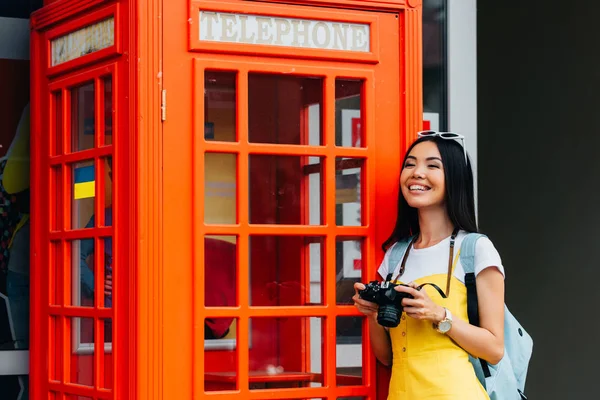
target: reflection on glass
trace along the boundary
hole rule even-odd
[[[104,139],[103,141],[106,146],[112,144],[113,138],[113,118],[114,114],[113,103],[112,78],[110,75],[103,80],[104,86],[104,118],[105,124]]]
[[[71,228],[76,229],[94,227],[93,217],[94,209],[95,185],[95,171],[94,162],[91,160],[74,164],[71,168],[72,172],[71,209],[72,213],[71,220]]]
[[[354,288],[354,283],[361,281],[362,263],[362,241],[342,238],[337,238],[336,243],[336,300],[337,304],[353,304],[352,297],[355,293]]]
[[[340,386],[362,385],[362,328],[363,318],[359,317],[336,317],[336,345],[337,350],[336,361],[337,385]]]
[[[236,288],[237,240],[236,236],[206,236],[204,240],[204,261],[205,303],[206,307],[231,307],[237,305]],[[227,334],[227,330],[231,322],[227,323],[227,319],[221,319],[220,325],[212,327],[206,332],[213,338],[220,338]]]
[[[66,377],[70,383],[74,383],[89,386],[94,386],[94,359],[93,355],[94,341],[94,318],[83,318],[75,317],[68,320],[69,329],[72,333],[71,338],[71,356],[69,361],[70,365],[71,375]]]
[[[205,83],[204,136],[206,140],[217,141],[233,142],[237,141],[236,128],[236,72],[227,72],[205,71]]]
[[[321,255],[323,251],[323,239],[318,237],[284,236],[268,236],[256,235],[250,237],[249,249],[250,255],[250,305],[255,306],[293,306],[313,304],[322,304],[322,284],[323,268]],[[308,278],[304,271],[310,271]]]
[[[92,81],[90,83],[77,87],[71,90],[71,151],[75,152],[84,150],[94,148],[95,128],[94,97],[94,85]]]
[[[237,372],[237,348],[236,344],[237,334],[237,319],[209,317],[204,321],[205,333],[205,351],[204,355],[205,379],[205,391],[234,390],[238,389]],[[210,329],[219,326],[224,326],[227,325],[228,329],[226,335],[219,338],[211,337]]]
[[[250,318],[250,342],[249,361],[250,389],[302,387],[319,387],[323,385],[322,377],[323,365],[323,319],[314,317],[291,317],[287,318]]]
[[[362,223],[362,206],[361,197],[362,170],[364,161],[362,159],[342,158],[336,158],[336,224],[339,226],[360,226]]]
[[[72,272],[72,280],[73,284],[72,293],[72,304],[76,306],[90,307],[94,307],[95,289],[95,242],[93,238],[78,240],[74,240],[71,245],[73,267]],[[103,254],[101,259],[105,266],[102,282],[104,296],[102,297],[104,304],[99,305],[108,308],[112,307],[112,292],[113,288],[112,275],[113,260],[112,253],[112,237],[102,239]]]
[[[321,224],[323,219],[321,195],[323,182],[322,165],[322,160],[316,157],[249,155],[249,191],[250,223],[255,224]]]
[[[63,153],[63,117],[62,96],[62,92],[58,91],[53,96],[53,102],[55,121],[55,129],[54,136],[52,139],[52,149],[53,147],[52,155],[59,155]]]
[[[59,297],[60,293],[59,283],[62,279],[61,269],[63,265],[61,247],[61,241],[50,241],[50,249],[49,288],[49,305],[59,305],[60,301]]]
[[[112,169],[112,155],[104,159],[104,169],[103,167],[104,175],[104,203],[105,215],[104,226],[112,226],[112,203],[113,185],[112,176],[113,178]]]
[[[363,82],[356,80],[346,80],[336,79],[336,101],[335,105],[336,127],[336,146],[349,147],[365,147],[363,116],[361,112],[362,106],[362,94]]]
[[[62,166],[58,166],[51,169],[51,182],[50,189],[52,193],[49,199],[51,204],[50,209],[54,211],[50,214],[50,229],[54,231],[60,231],[63,227],[63,221],[64,211],[62,198],[63,196],[62,173]]]
[[[62,379],[61,356],[63,348],[61,321],[59,317],[49,317],[49,340],[50,346],[48,347],[49,371],[49,380],[59,381]]]
[[[447,1],[431,0],[423,0],[423,12],[422,17],[423,24],[422,28],[423,50],[423,94],[424,124],[423,129],[443,130],[447,129],[447,53]]]
[[[95,260],[94,256],[95,250],[95,243],[93,238],[78,240],[71,241],[71,258],[73,263],[72,276],[73,287],[72,300],[71,304],[75,306],[90,307],[94,307],[95,290],[94,281],[95,271],[94,266]]]
[[[29,384],[29,375],[0,375],[0,388],[2,392],[1,397],[2,400],[29,400],[29,392],[28,388]]]
[[[237,181],[237,156],[234,154],[218,153],[205,153],[205,166],[204,171],[205,177],[204,222],[210,224],[235,224],[237,220],[236,181]]]
[[[321,141],[320,135],[322,119],[321,115],[313,112],[322,110],[321,106],[309,112],[309,107],[322,104],[323,94],[323,82],[322,78],[250,73],[248,79],[249,110],[248,115],[249,141],[257,143],[308,145],[309,137],[308,127],[314,127],[310,133],[312,137],[311,144],[320,145]]]

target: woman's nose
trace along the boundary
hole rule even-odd
[[[423,167],[417,165],[414,169],[413,172],[413,177],[417,179],[421,179],[425,177],[425,172]]]

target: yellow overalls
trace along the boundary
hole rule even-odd
[[[389,329],[393,352],[393,363],[388,400],[489,400],[487,393],[476,377],[473,367],[468,358],[468,353],[447,336],[436,331],[430,321],[417,320],[404,314],[398,327]],[[465,285],[452,275],[450,296],[444,300],[435,289],[429,286],[423,288],[434,302],[450,310],[454,320],[461,319],[468,322],[467,307],[467,293]],[[441,288],[446,288],[447,274],[436,274],[415,281],[418,285],[426,282],[434,283]]]

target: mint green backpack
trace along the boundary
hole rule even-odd
[[[485,388],[491,400],[526,400],[527,398],[524,393],[525,382],[533,347],[533,340],[505,305],[504,312],[504,339],[505,349],[504,356],[498,364],[492,365],[481,359],[477,359],[470,356],[470,360],[474,367],[477,377]],[[469,321],[472,325],[479,326],[479,318],[476,285],[476,280],[474,272],[474,259],[477,240],[485,236],[481,234],[471,233],[466,236],[462,242],[460,256],[461,263],[465,272],[465,284],[467,288],[467,300]]]

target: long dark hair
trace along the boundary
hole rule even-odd
[[[448,140],[437,137],[425,137],[417,140],[410,146],[403,160],[402,169],[406,163],[406,159],[416,145],[428,141],[434,142],[439,149],[444,169],[445,180],[447,213],[454,227],[469,232],[477,232],[478,228],[475,216],[474,193],[474,182],[470,159],[466,165],[462,146],[455,140]],[[398,189],[397,218],[394,229],[390,236],[382,245],[384,252],[397,241],[404,240],[420,233],[417,208],[410,207],[403,196],[400,183]]]

